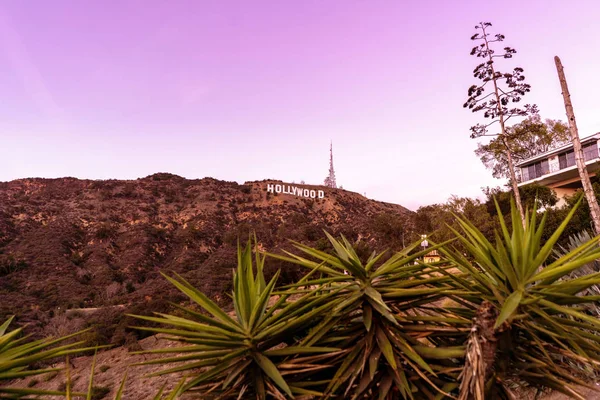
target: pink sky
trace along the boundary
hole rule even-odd
[[[169,172],[189,178],[211,177],[238,182],[270,178],[320,184],[328,172],[329,140],[333,140],[338,184],[377,200],[399,203],[411,209],[446,200],[450,195],[481,196],[480,187],[501,185],[473,154],[477,141],[469,139],[469,127],[482,119],[462,108],[477,60],[469,55],[475,23],[488,19],[518,53],[509,67],[522,66],[533,91],[524,100],[538,104],[543,118],[566,119],[553,58],[559,54],[565,67],[581,137],[600,131],[598,101],[600,53],[598,49],[600,1],[543,1],[463,2],[439,1],[149,1],[63,1],[31,2],[8,0],[0,2],[0,181],[29,177],[59,177],[136,179],[157,172]]]

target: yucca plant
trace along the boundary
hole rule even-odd
[[[557,259],[576,249],[583,244],[592,240],[593,238],[591,234],[587,231],[583,231],[570,236],[569,236],[568,244],[564,247],[559,245],[558,248],[553,250],[553,254]],[[600,260],[594,260],[573,271],[565,277],[560,280],[571,279],[589,275],[594,273],[600,271]],[[593,285],[578,294],[579,295],[589,295],[600,296],[600,285]],[[586,305],[587,310],[600,318],[600,302],[594,302]],[[595,247],[591,247],[586,251],[593,251]]]
[[[442,312],[432,312],[429,307],[443,298],[448,278],[436,272],[445,269],[445,265],[437,265],[435,270],[418,260],[432,249],[416,252],[418,242],[380,263],[384,253],[373,253],[366,263],[362,261],[346,238],[339,241],[326,232],[327,237],[333,246],[334,255],[298,243],[294,246],[306,256],[289,253],[285,255],[270,254],[270,256],[303,266],[312,274],[317,270],[321,276],[289,286],[311,291],[311,287],[319,287],[321,296],[331,302],[326,318],[300,341],[303,346],[334,346],[345,351],[326,360],[337,365],[333,375],[327,377],[324,398],[373,398],[386,399],[441,398],[459,385],[447,373],[457,368],[465,350],[461,343],[451,346],[454,336],[464,336],[470,323],[468,319]]]
[[[280,294],[278,298],[273,298],[273,292],[278,276],[278,272],[267,284],[263,274],[264,256],[257,251],[255,257],[256,273],[253,267],[252,247],[250,240],[244,250],[238,245],[238,265],[233,278],[234,287],[232,297],[235,314],[231,315],[220,308],[206,296],[177,274],[175,278],[163,275],[174,285],[185,294],[208,315],[188,307],[177,306],[186,317],[164,314],[154,317],[138,316],[134,317],[161,324],[159,328],[137,327],[141,329],[165,335],[167,339],[183,343],[187,346],[153,350],[142,353],[167,353],[178,354],[172,357],[148,361],[140,364],[181,364],[156,373],[159,375],[183,371],[189,376],[182,390],[189,391],[201,394],[203,398],[251,398],[264,399],[268,396],[281,399],[298,395],[321,395],[312,388],[320,384],[310,381],[311,374],[329,366],[321,362],[321,358],[339,350],[328,346],[317,347],[297,343],[296,337],[317,322],[326,309],[336,305],[310,293],[302,293],[292,301],[287,301],[298,292],[292,289]]]
[[[494,243],[489,241],[471,222],[458,218],[462,232],[455,232],[467,254],[447,248],[441,250],[461,270],[463,274],[450,274],[440,269],[453,281],[457,291],[448,293],[459,305],[450,311],[474,321],[468,338],[466,363],[460,377],[461,383],[459,399],[515,398],[510,388],[511,381],[539,388],[551,388],[573,397],[583,399],[576,389],[576,385],[592,387],[577,375],[580,371],[571,367],[575,363],[583,363],[591,368],[600,365],[600,321],[582,311],[581,305],[600,301],[600,296],[577,296],[589,287],[600,284],[600,272],[569,279],[570,274],[588,263],[600,258],[599,237],[595,237],[556,259],[551,258],[552,252],[579,204],[578,202],[562,223],[544,244],[541,239],[547,214],[538,222],[538,214],[535,209],[527,218],[524,227],[513,203],[511,210],[512,232],[508,228],[497,204],[500,232],[496,232]]]
[[[29,388],[8,388],[5,384],[12,380],[61,370],[57,368],[43,368],[31,369],[31,365],[70,354],[78,353],[91,349],[80,347],[86,342],[80,341],[68,344],[59,345],[83,332],[79,332],[56,339],[48,338],[30,341],[28,336],[22,336],[22,328],[18,328],[9,332],[8,329],[15,316],[12,316],[0,326],[0,398],[26,398],[30,395],[64,395],[64,392],[56,391],[46,391]]]

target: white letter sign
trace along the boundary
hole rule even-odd
[[[301,197],[311,198],[313,199],[317,198],[322,199],[326,196],[323,190],[314,190],[287,185],[283,184],[267,184],[267,192],[272,193],[279,193],[295,195]]]

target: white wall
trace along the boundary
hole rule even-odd
[[[552,189],[556,194],[558,198],[558,201],[555,207],[561,207],[566,204],[565,197],[570,196],[572,196],[577,190],[578,189],[568,188],[552,188]]]

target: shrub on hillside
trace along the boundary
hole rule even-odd
[[[3,254],[0,254],[0,277],[5,276],[17,271],[27,268],[28,264],[25,260],[21,258],[17,258],[11,254],[7,255]]]

